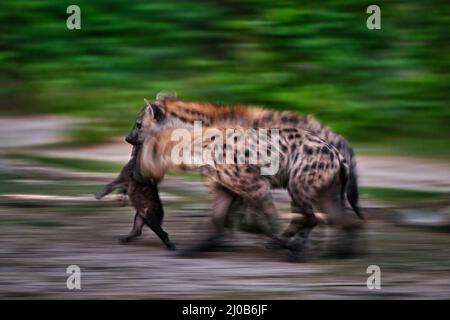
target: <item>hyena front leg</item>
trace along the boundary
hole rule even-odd
[[[204,252],[218,246],[221,242],[223,235],[224,237],[225,224],[230,207],[235,197],[235,195],[227,189],[220,186],[214,186],[213,190],[214,196],[210,212],[210,229],[207,237],[188,249],[184,250],[179,254],[182,256],[191,256],[200,252]]]
[[[142,229],[144,225],[145,221],[145,220],[139,212],[140,211],[136,211],[134,222],[131,232],[128,235],[119,237],[119,239],[120,243],[125,244],[129,242],[142,234]]]
[[[235,225],[235,220],[238,220],[238,225],[240,224],[241,218],[246,208],[246,204],[244,203],[243,199],[237,196],[236,196],[230,205],[229,212],[226,217],[225,222],[225,228],[232,230],[234,229]]]
[[[259,214],[260,220],[263,219],[259,224],[262,228],[262,232],[271,238],[278,240],[278,235],[280,228],[279,216],[278,211],[275,205],[270,192],[260,197],[246,200],[249,202],[249,209],[255,214]]]
[[[258,234],[265,234],[265,227],[262,222],[260,218],[260,214],[250,207],[247,202],[240,197],[236,196],[231,206],[225,223],[225,227],[231,230],[236,226],[236,227],[245,232],[253,233]]]

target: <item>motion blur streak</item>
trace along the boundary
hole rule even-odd
[[[448,95],[450,55],[448,37],[449,1],[377,1],[381,11],[381,30],[369,30],[366,25],[368,1],[342,0],[300,2],[252,1],[95,1],[77,0],[81,13],[81,29],[67,29],[67,4],[53,1],[0,1],[0,248],[0,298],[308,298],[450,298],[450,172],[448,147],[450,114]],[[92,195],[105,183],[112,180],[129,158],[131,147],[123,141],[143,106],[142,98],[152,99],[162,90],[177,92],[180,99],[260,105],[275,109],[311,113],[355,145],[362,192],[362,206],[368,219],[364,242],[367,254],[349,260],[323,257],[333,233],[326,225],[319,225],[312,235],[309,260],[289,264],[283,253],[265,250],[263,237],[249,232],[250,223],[238,220],[223,249],[198,259],[179,259],[164,248],[154,234],[146,230],[140,238],[125,246],[118,243],[116,238],[129,232],[134,213],[121,196],[111,196],[97,202]],[[164,226],[179,249],[203,235],[211,198],[200,177],[194,174],[172,174],[159,187],[166,214]],[[273,193],[285,224],[291,219],[288,194],[278,190]],[[381,289],[368,290],[366,283],[370,264],[381,267]],[[80,290],[67,290],[67,268],[73,264],[80,267]]]

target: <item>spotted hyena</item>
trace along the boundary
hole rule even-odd
[[[152,102],[146,100],[146,105],[137,118],[135,126],[126,139],[143,141],[150,130],[161,130],[165,128],[192,128],[194,121],[201,120],[205,126],[211,125],[230,126],[240,125],[245,127],[264,128],[274,128],[293,127],[307,130],[331,144],[343,155],[350,167],[349,179],[346,194],[349,204],[362,220],[363,216],[358,205],[358,191],[357,184],[356,163],[353,151],[348,142],[341,136],[335,133],[311,116],[304,116],[291,112],[279,112],[271,110],[266,110],[258,107],[237,105],[229,106],[218,106],[208,102],[187,102],[163,96]]]
[[[168,249],[175,250],[175,245],[170,241],[167,233],[162,228],[162,224],[164,213],[162,204],[159,195],[157,185],[151,179],[139,180],[139,174],[136,170],[138,166],[138,162],[140,147],[136,146],[133,149],[130,161],[124,167],[116,179],[110,183],[106,185],[103,189],[96,193],[96,198],[99,199],[112,192],[116,189],[120,189],[122,192],[127,194],[132,205],[136,210],[133,227],[131,231],[128,235],[119,238],[120,242],[124,244],[132,240],[141,235],[144,224],[148,226],[162,241]]]
[[[179,142],[173,140],[175,129],[155,130],[149,132],[143,143],[139,161],[140,176],[144,179],[161,180],[169,169],[190,170],[199,170],[207,179],[214,195],[211,211],[212,235],[198,246],[195,250],[205,250],[215,243],[222,235],[230,207],[236,198],[244,199],[255,212],[259,212],[268,221],[266,233],[271,237],[274,243],[289,249],[291,256],[297,258],[303,254],[303,246],[310,232],[318,224],[313,209],[314,204],[330,216],[332,223],[345,227],[349,225],[343,215],[343,204],[349,169],[345,159],[336,148],[309,132],[298,128],[283,128],[276,132],[278,144],[273,143],[275,138],[274,134],[269,134],[265,142],[258,141],[258,149],[254,148],[255,144],[248,140],[249,135],[244,135],[245,140],[234,144],[231,158],[226,156],[230,149],[220,137],[231,139],[229,128],[209,127],[208,131],[216,133],[209,136],[197,136],[190,130],[192,148],[188,149],[193,157],[200,156],[204,160],[204,154],[210,152],[209,161],[174,161],[174,150],[179,147]],[[286,188],[291,198],[292,212],[300,214],[291,221],[288,228],[279,236],[277,218],[278,214],[270,193],[272,188]],[[277,155],[278,163],[276,171],[271,174],[261,174],[268,164],[257,162],[249,163],[249,159],[255,156],[259,157],[261,149],[268,150],[270,155]],[[254,129],[239,127],[235,130],[248,132]],[[129,142],[139,144],[139,141],[131,140],[132,134],[128,138]],[[224,158],[233,160],[224,164]],[[238,155],[244,157],[240,161]]]

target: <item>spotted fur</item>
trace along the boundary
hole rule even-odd
[[[217,234],[222,232],[229,208],[234,197],[239,197],[249,203],[253,210],[261,212],[265,219],[270,220],[268,234],[274,239],[286,245],[292,243],[288,248],[295,254],[301,251],[302,244],[317,223],[313,210],[313,205],[317,205],[331,217],[331,221],[337,224],[342,224],[342,202],[348,177],[348,166],[344,158],[338,150],[323,140],[304,130],[296,128],[284,128],[280,130],[279,151],[273,145],[270,151],[279,153],[280,164],[279,169],[274,175],[262,176],[260,170],[263,164],[238,164],[235,157],[235,163],[225,164],[216,161],[209,164],[184,163],[180,164],[174,163],[172,155],[173,150],[179,142],[171,140],[174,129],[151,132],[142,144],[142,152],[139,158],[140,168],[140,174],[143,179],[150,179],[160,181],[168,170],[198,170],[207,178],[216,196],[213,202],[213,207],[211,215],[214,228]],[[293,219],[288,229],[283,232],[283,236],[287,240],[281,240],[277,235],[276,218],[277,212],[272,200],[270,192],[271,188],[287,188],[292,201],[292,212],[303,215],[302,219]],[[212,138],[205,142],[201,136],[192,139],[191,156],[195,156],[195,144],[202,145],[202,150],[222,150],[218,144],[224,141]],[[244,154],[248,157],[256,150],[251,150],[249,143],[237,143],[233,154]],[[222,133],[222,137],[227,135],[226,128],[215,127],[214,130]],[[190,137],[194,137],[192,130]],[[270,144],[271,135],[267,143]],[[260,148],[265,149],[264,144]]]
[[[141,122],[141,128],[134,128],[127,140],[136,142],[143,141],[151,130],[161,130],[167,128],[191,128],[195,121],[202,121],[204,126],[238,126],[260,128],[296,128],[306,130],[335,147],[344,157],[349,165],[349,182],[347,186],[347,198],[351,206],[358,216],[363,218],[358,203],[358,194],[356,164],[353,150],[345,138],[335,133],[312,116],[303,116],[289,111],[281,112],[250,106],[235,105],[227,106],[220,106],[207,102],[188,102],[169,97],[160,97],[160,99],[148,104],[138,117],[137,123]]]

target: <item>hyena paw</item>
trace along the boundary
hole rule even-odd
[[[274,250],[272,251],[280,250],[286,248],[286,242],[280,239],[270,238],[265,244],[265,248],[269,250]]]
[[[119,236],[118,239],[119,243],[122,244],[126,244],[128,243],[136,237],[132,236],[132,237],[128,235],[124,236]]]
[[[287,256],[288,256],[288,260],[292,262],[300,262],[305,260],[306,259],[306,255],[305,250],[301,249],[289,249]]]
[[[294,262],[303,261],[306,259],[306,254],[309,243],[309,239],[299,238],[301,239],[297,239],[289,241],[286,245],[286,246],[288,250],[288,258],[289,260]]]

